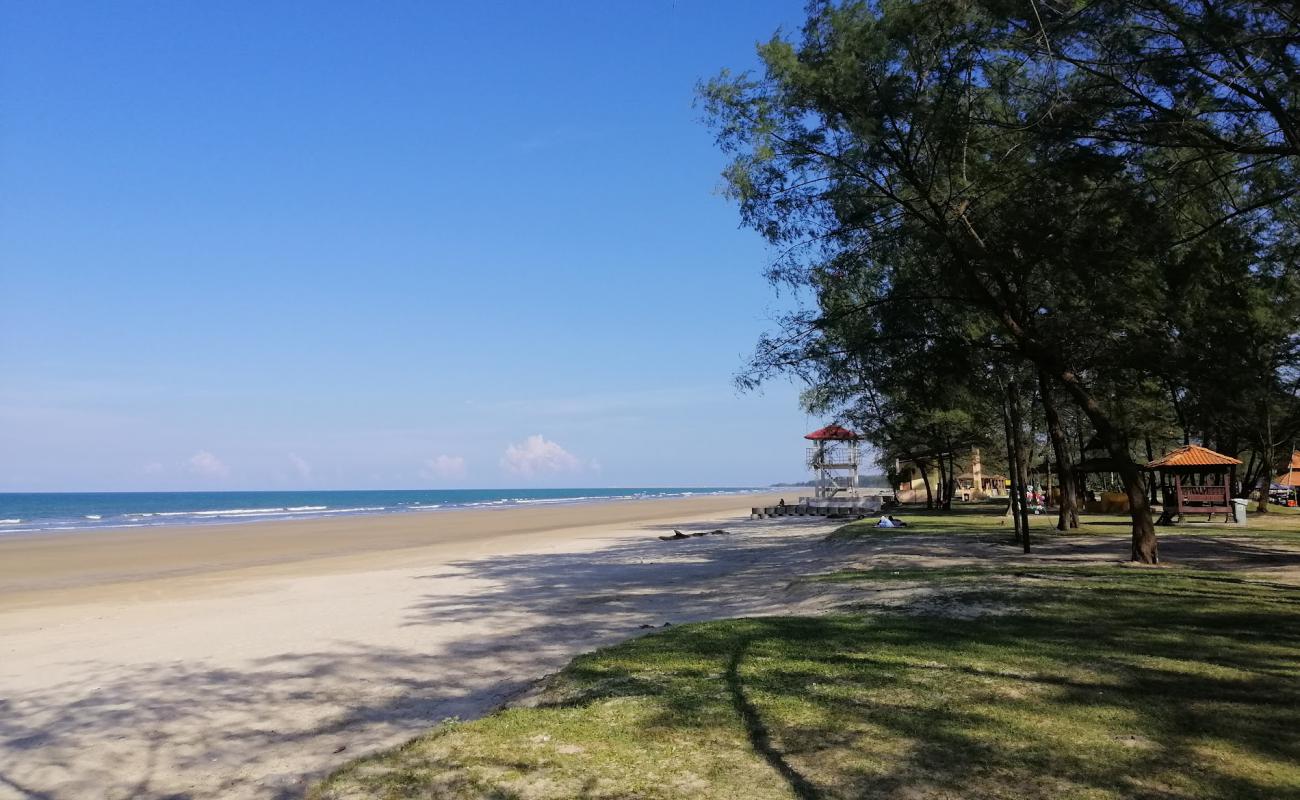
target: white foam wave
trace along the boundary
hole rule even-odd
[[[160,523],[149,518],[166,518],[169,522],[176,518],[188,518],[194,520],[238,519],[252,519],[264,517],[287,517],[311,515],[312,516],[385,511],[392,510],[387,506],[338,508],[334,509],[322,505],[262,508],[241,508],[160,512],[142,512],[123,515],[128,519],[152,521],[155,525]],[[100,517],[87,515],[86,519],[97,519]],[[425,508],[437,508],[437,504]]]
[[[519,504],[546,504],[567,503],[590,500],[605,500],[626,499],[630,496],[577,496],[573,497],[551,498],[524,498],[512,499],[511,502]]]
[[[752,489],[621,489],[619,493],[557,497],[508,496],[464,502],[437,502],[405,500],[382,506],[364,506],[333,508],[327,505],[305,505],[264,508],[236,508],[151,512],[85,514],[79,519],[25,520],[17,517],[0,519],[0,533],[23,532],[43,530],[86,530],[119,527],[255,522],[370,513],[404,513],[445,508],[474,509],[510,508],[519,506],[573,504],[655,498],[727,495],[742,495],[762,490]]]

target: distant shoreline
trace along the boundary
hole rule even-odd
[[[44,535],[55,532],[89,532],[277,522],[461,510],[583,504],[618,501],[713,496],[736,496],[766,491],[758,487],[565,487],[548,489],[311,490],[294,491],[274,490],[202,492],[114,492],[0,493],[0,539],[23,535]]]
[[[408,513],[355,514],[323,518],[249,521],[238,524],[161,525],[111,529],[53,530],[0,536],[0,611],[37,605],[97,602],[125,594],[136,597],[147,586],[151,594],[207,590],[243,577],[288,576],[392,568],[407,564],[414,558],[440,559],[593,536],[628,525],[684,524],[723,513],[744,513],[750,506],[776,503],[777,493],[732,494],[506,506],[491,508],[448,508],[436,514]]]

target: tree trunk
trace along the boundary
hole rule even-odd
[[[948,473],[944,464],[944,453],[939,453],[939,484],[939,497],[934,498],[941,509],[948,510]]]
[[[1132,529],[1131,560],[1155,565],[1159,561],[1157,539],[1141,473],[1129,454],[1126,442],[1096,401],[1071,370],[1061,370],[1059,380],[1088,417],[1118,468],[1130,506]]]
[[[929,510],[934,508],[934,501],[932,488],[928,471],[928,461],[920,460],[916,462],[921,472],[923,482],[926,492],[926,508]]]
[[[1169,382],[1167,385],[1171,400],[1179,426],[1183,434],[1183,446],[1190,445],[1190,430],[1181,404],[1179,401],[1176,388]]]
[[[958,483],[955,470],[954,446],[950,443],[949,445],[948,466],[950,485],[949,496],[950,498],[948,507],[951,511],[951,498],[957,494],[958,488]]]
[[[1273,439],[1271,421],[1271,411],[1266,402],[1265,407],[1265,444],[1263,478],[1260,482],[1262,486],[1256,512],[1263,513],[1269,513],[1268,505],[1274,466]]]
[[[1022,413],[1017,392],[1013,384],[1009,383],[1007,388],[1012,444],[1014,451],[1014,464],[1013,471],[1016,476],[1017,490],[1017,500],[1020,511],[1020,534],[1023,551],[1028,554],[1031,550],[1029,519],[1029,512],[1026,493],[1026,486],[1028,478],[1027,459],[1023,446]]]
[[[1148,501],[1153,506],[1158,502],[1157,493],[1157,477],[1153,472],[1152,479],[1147,481],[1148,489]],[[1149,435],[1144,434],[1145,449],[1148,463],[1155,461],[1152,443]]]
[[[1038,370],[1040,394],[1049,435],[1057,465],[1057,472],[1060,497],[1057,530],[1062,531],[1078,527],[1078,520],[1074,486],[1072,475],[1071,462],[1059,413],[1051,394],[1050,377],[1042,370]]]
[[[1250,451],[1250,456],[1243,474],[1240,490],[1240,493],[1236,496],[1241,499],[1245,499],[1249,497],[1250,491],[1256,487],[1259,481],[1259,475],[1257,471],[1259,464],[1258,454],[1253,447]]]
[[[1015,467],[1015,447],[1013,439],[1011,417],[1009,409],[1009,387],[1008,394],[1002,400],[1003,418],[1007,457],[1008,497],[1008,512],[1013,522],[1013,528],[1016,540],[1020,540],[1021,524],[1021,516],[1018,502],[1019,494],[1017,490],[1017,471]]]
[[[951,461],[946,461],[942,452],[939,456],[939,467],[943,486],[942,493],[942,506],[944,511],[951,511],[954,478]]]
[[[1086,512],[1086,499],[1088,494],[1087,473],[1081,472],[1076,475],[1075,488],[1075,494],[1078,510]],[[1077,439],[1079,459],[1081,463],[1086,459],[1084,426],[1076,413],[1075,418],[1076,425],[1075,432]]]

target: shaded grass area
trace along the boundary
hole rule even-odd
[[[351,763],[313,791],[314,798],[801,798],[1300,798],[1300,589],[1235,573],[1104,567],[1025,569],[1021,575],[973,568],[854,571],[816,578],[869,588],[901,579],[1014,603],[1015,613],[969,620],[902,614],[728,620],[669,629],[580,657],[548,682],[530,707],[509,709],[472,723],[448,724],[395,751]]]
[[[875,528],[878,518],[869,518],[849,523],[832,532],[828,538],[833,541],[848,541],[925,534],[974,537],[991,541],[1012,539],[1013,533],[1011,520],[1004,515],[1006,502],[954,505],[953,510],[927,509],[920,505],[909,505],[893,513],[909,525],[905,528]],[[1300,516],[1296,510],[1273,506],[1268,513],[1250,513],[1247,526],[1230,525],[1220,522],[1203,522],[1200,517],[1175,526],[1160,526],[1157,533],[1226,536],[1300,545]],[[1064,532],[1054,530],[1058,515],[1054,512],[1030,517],[1031,542],[1043,542],[1071,536],[1129,536],[1132,529],[1127,515],[1082,514],[1079,528]]]
[[[1005,514],[1006,503],[990,503],[955,504],[952,510],[927,509],[922,505],[906,505],[892,513],[907,523],[906,528],[876,528],[877,518],[868,518],[849,523],[833,531],[828,538],[834,541],[845,541],[925,534],[974,537],[989,540],[1010,540],[1013,536],[1013,523]],[[1065,535],[1104,535],[1127,536],[1131,530],[1127,517],[1106,515],[1081,515],[1079,528],[1064,535],[1055,531],[1056,513],[1030,516],[1030,528],[1033,541]]]

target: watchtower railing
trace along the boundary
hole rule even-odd
[[[838,445],[834,446],[819,447],[815,446],[807,448],[806,453],[807,462],[810,466],[820,464],[848,464],[853,465],[859,463],[859,452],[857,447],[846,445]]]

